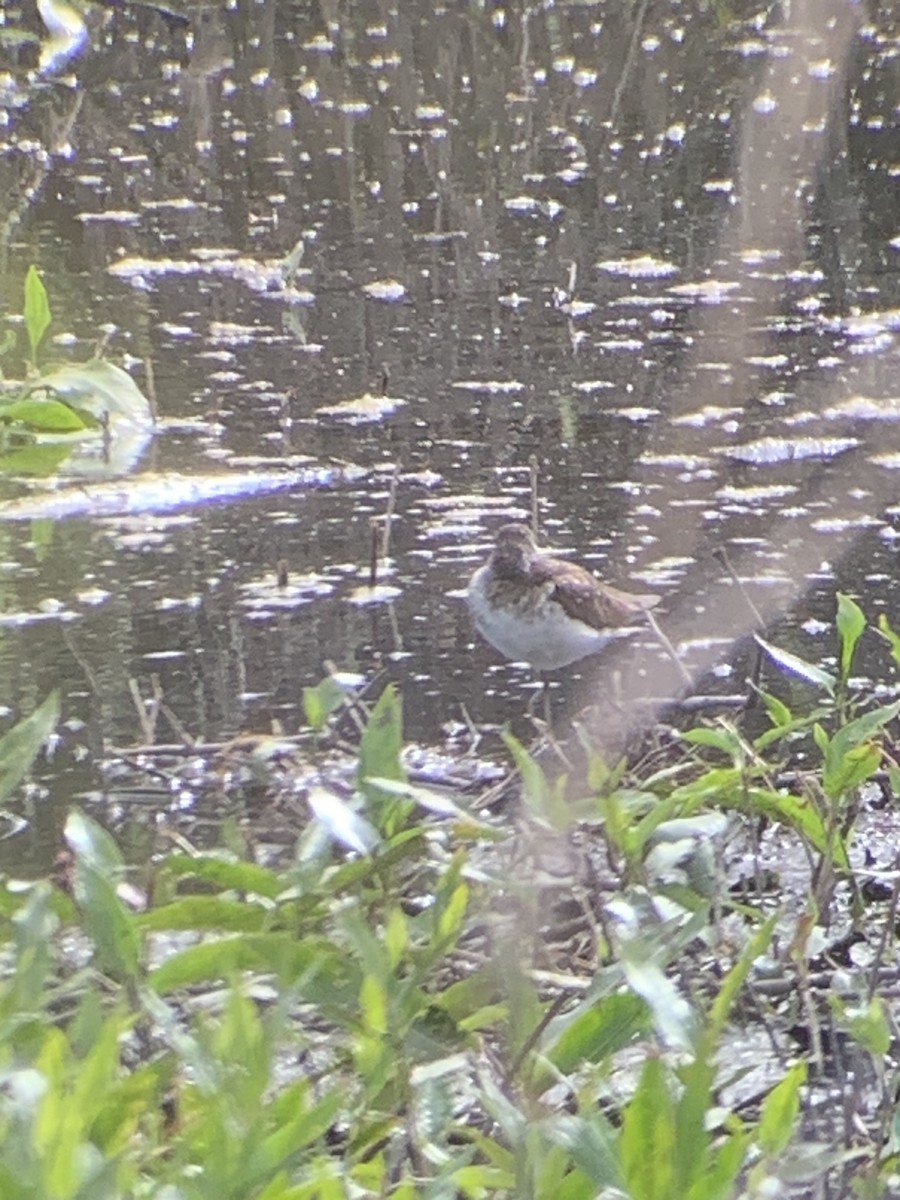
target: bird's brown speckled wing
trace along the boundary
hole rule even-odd
[[[531,565],[532,578],[552,587],[551,598],[558,602],[569,616],[597,629],[621,627],[632,622],[658,602],[660,597],[650,594],[635,594],[623,592],[598,580],[585,568],[556,559],[537,557]]]

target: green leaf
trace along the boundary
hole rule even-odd
[[[675,1196],[687,1196],[696,1182],[707,1176],[709,1151],[709,1137],[706,1127],[709,1109],[712,1105],[712,1089],[716,1071],[703,1052],[677,1072],[682,1088],[676,1107],[675,1122]]]
[[[844,1006],[838,997],[832,995],[829,999],[833,1010],[837,1012],[855,1040],[864,1047],[877,1063],[881,1062],[889,1052],[892,1035],[887,1012],[883,998],[876,995],[865,1005]]]
[[[608,1188],[622,1190],[624,1183],[621,1138],[602,1114],[598,1112],[592,1112],[589,1117],[561,1114],[547,1121],[543,1127],[551,1140],[569,1151],[574,1162],[593,1184],[592,1197]]]
[[[56,399],[32,395],[0,406],[0,420],[23,425],[38,432],[57,433],[70,433],[84,430],[86,426],[82,418],[66,404]]]
[[[750,1144],[750,1134],[742,1132],[731,1132],[724,1143],[718,1150],[711,1153],[710,1160],[705,1178],[696,1181],[687,1196],[686,1200],[731,1200],[736,1193],[735,1182],[743,1166]]]
[[[831,741],[827,752],[839,759],[850,749],[855,748],[867,742],[887,724],[900,714],[900,700],[891,704],[872,710],[849,722],[837,731]]]
[[[316,687],[304,687],[302,695],[304,712],[307,723],[315,733],[322,733],[331,715],[345,704],[347,697],[345,690],[330,676],[326,676]]]
[[[757,1131],[758,1142],[763,1152],[769,1156],[778,1155],[786,1149],[793,1135],[800,1109],[799,1090],[806,1079],[807,1071],[805,1062],[797,1062],[777,1086],[770,1092],[763,1106]]]
[[[585,1008],[579,1007],[550,1024],[544,1040],[544,1051],[552,1063],[566,1075],[587,1062],[601,1062],[610,1055],[630,1044],[636,1036],[647,1029],[648,1021],[646,1004],[632,992],[620,992],[592,1002]]]
[[[85,862],[77,860],[74,878],[74,897],[84,916],[85,930],[94,942],[102,969],[115,978],[121,980],[136,980],[140,966],[140,939],[133,915],[128,912],[117,896],[114,883],[97,869]]]
[[[46,290],[36,267],[32,263],[27,274],[24,289],[25,298],[24,309],[24,316],[31,349],[31,362],[35,363],[37,350],[51,321],[50,308]]]
[[[164,870],[177,878],[193,877],[213,884],[220,888],[237,891],[246,894],[254,894],[270,899],[277,897],[284,889],[284,884],[273,871],[253,863],[227,860],[212,854],[187,855],[173,854],[164,859]]]
[[[138,429],[151,428],[153,421],[150,403],[130,375],[120,367],[104,359],[95,358],[83,363],[64,364],[44,373],[30,385],[29,391],[50,391],[60,400],[80,413],[86,414],[96,422],[108,421],[114,430],[117,423],[125,421]]]
[[[870,777],[880,766],[882,754],[880,745],[870,740],[900,713],[900,701],[871,711],[842,726],[827,743],[823,736],[816,739],[824,754],[823,786],[829,798],[836,799],[848,793]]]
[[[660,1059],[651,1056],[646,1062],[636,1091],[624,1112],[621,1137],[622,1166],[629,1196],[634,1200],[665,1200],[676,1195],[674,1190],[675,1144],[676,1131],[672,1084]]]
[[[754,962],[766,952],[771,942],[776,924],[782,914],[774,912],[753,935],[745,946],[739,959],[727,974],[710,1009],[707,1024],[708,1035],[714,1047],[718,1043],[738,994],[748,975]]]
[[[42,746],[53,733],[59,718],[59,694],[54,690],[34,713],[19,722],[0,738],[0,803],[9,796],[29,771]]]
[[[841,679],[846,682],[850,674],[856,646],[866,626],[866,620],[862,611],[855,601],[847,595],[839,592],[837,596],[837,611],[836,622],[841,646],[840,667]]]
[[[757,643],[774,663],[785,672],[799,677],[807,682],[814,684],[824,689],[829,695],[833,695],[837,682],[835,677],[820,667],[772,645],[758,635],[754,635]]]
[[[157,930],[215,930],[225,932],[260,932],[269,918],[267,913],[261,906],[247,902],[231,901],[219,897],[198,895],[184,898],[142,914],[137,919],[137,923],[142,929]]]
[[[384,689],[369,718],[360,743],[357,780],[370,805],[369,815],[373,816],[380,831],[390,836],[401,828],[410,809],[409,803],[393,797],[370,781],[380,777],[405,783],[407,776],[401,760],[403,746],[402,703],[394,684],[388,684]]]
[[[823,773],[823,787],[829,799],[837,800],[850,794],[862,783],[871,778],[881,765],[882,753],[880,746],[871,743],[855,747],[847,751],[841,759]]]
[[[533,815],[552,825],[555,817],[552,793],[543,769],[511,732],[504,730],[501,737],[513,757],[514,763],[522,778],[524,801]]]
[[[233,935],[204,941],[168,958],[150,974],[150,984],[157,993],[162,994],[187,985],[226,979],[241,971],[260,971],[291,980],[301,976],[308,978],[318,969],[327,967],[333,972],[358,972],[358,968],[331,944],[309,939],[299,941],[291,933]]]
[[[717,749],[733,760],[740,759],[743,755],[744,748],[740,738],[735,730],[727,726],[715,729],[704,727],[699,727],[685,731],[681,735],[682,739],[691,744]]]
[[[73,895],[83,914],[86,931],[94,942],[101,967],[113,977],[122,980],[136,980],[139,973],[141,942],[134,914],[128,911],[117,895],[115,880],[122,870],[122,857],[114,841],[102,827],[77,809],[72,809],[66,822],[65,838],[75,857]]]
[[[40,442],[32,441],[0,455],[0,476],[27,476],[39,478],[46,478],[56,473],[62,462],[72,455],[75,444],[67,441]]]
[[[123,866],[123,858],[115,841],[107,831],[100,825],[77,808],[73,808],[68,816],[65,828],[65,838],[77,860],[109,876],[115,875]]]
[[[292,1118],[262,1140],[250,1154],[231,1194],[249,1196],[279,1168],[296,1160],[301,1150],[325,1136],[347,1099],[341,1089],[334,1088],[309,1110],[300,1109]],[[317,1189],[314,1195],[323,1196],[323,1192]],[[346,1194],[341,1187],[341,1195]]]
[[[889,643],[891,651],[891,656],[896,664],[900,665],[900,636],[892,628],[886,614],[882,613],[878,619],[878,631],[885,640]]]

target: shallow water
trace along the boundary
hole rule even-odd
[[[365,468],[360,481],[146,515],[0,524],[0,701],[13,721],[59,685],[65,726],[29,856],[46,859],[63,803],[98,786],[95,764],[107,747],[142,741],[130,679],[146,698],[156,684],[183,728],[200,741],[300,722],[300,688],[321,678],[326,660],[369,679],[380,670],[404,689],[408,736],[432,744],[465,712],[480,726],[519,716],[533,681],[477,641],[459,595],[500,519],[529,516],[529,458],[537,457],[543,537],[624,587],[662,592],[661,622],[690,665],[728,677],[735,647],[756,618],[714,551],[723,549],[779,644],[818,661],[832,653],[834,590],[859,594],[869,615],[897,615],[900,276],[896,197],[900,152],[891,106],[899,47],[897,16],[832,2],[792,5],[788,25],[765,5],[732,22],[676,4],[560,3],[533,9],[360,4],[330,24],[317,7],[267,0],[254,4],[185,7],[185,21],[143,4],[91,10],[87,46],[41,68],[38,44],[2,43],[0,193],[10,198],[0,237],[2,306],[13,329],[28,263],[42,267],[54,312],[55,356],[84,359],[101,329],[115,325],[109,353],[155,394],[164,424],[135,469],[162,473],[276,469],[303,456]],[[373,518],[384,513],[398,471],[390,552],[376,596],[367,595]],[[45,36],[30,5],[4,6],[1,30]],[[860,648],[859,674],[893,680],[873,634]],[[287,279],[278,264],[302,242],[297,272]],[[289,589],[274,585],[278,560],[289,564]],[[28,485],[9,479],[3,495],[19,499]]]

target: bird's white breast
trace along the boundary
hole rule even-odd
[[[468,586],[467,601],[475,623],[482,636],[502,654],[513,661],[526,662],[539,671],[554,670],[568,665],[598,651],[622,631],[618,630],[599,631],[578,620],[570,618],[556,602],[548,601],[536,607],[524,605],[515,609],[495,607],[489,603],[486,588],[488,567],[481,567],[473,576]]]

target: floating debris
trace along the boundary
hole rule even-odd
[[[384,302],[397,302],[405,299],[407,292],[405,287],[398,281],[394,279],[372,281],[362,286],[362,292],[370,298]]]
[[[342,401],[332,405],[323,405],[314,410],[317,416],[330,417],[354,425],[375,422],[389,415],[407,403],[404,399],[366,392],[360,396]]]

